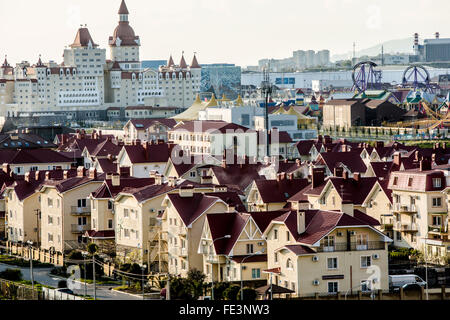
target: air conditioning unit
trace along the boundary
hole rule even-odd
[[[374,254],[373,257],[374,260],[376,260],[380,258],[379,254]]]
[[[320,281],[318,280],[314,280],[313,283],[314,286],[318,286],[320,283]]]
[[[352,236],[356,235],[356,232],[355,231],[351,231],[348,233]]]
[[[319,257],[317,256],[313,256],[312,261],[316,262],[319,261]]]
[[[258,244],[257,242],[258,246],[264,246],[264,242],[258,242]]]
[[[344,236],[343,235],[343,233],[341,232],[337,232],[337,236],[340,237]]]
[[[244,266],[243,265],[242,270],[246,270],[247,268],[248,267]]]

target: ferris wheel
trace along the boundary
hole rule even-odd
[[[411,65],[405,70],[403,75],[402,86],[406,88],[411,88],[416,91],[419,90],[423,90],[427,92],[432,92],[433,89],[430,83],[431,78],[429,72],[424,66],[417,64],[414,65]]]
[[[377,64],[371,61],[364,61],[355,65],[353,69],[352,78],[354,84],[352,90],[361,93],[365,92],[367,90],[378,90],[382,87],[381,83],[382,79],[382,71],[376,70]]]

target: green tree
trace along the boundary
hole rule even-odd
[[[232,285],[226,289],[223,293],[224,298],[227,300],[233,301],[237,301],[237,297],[240,290],[240,286],[236,285]],[[244,294],[245,296],[245,293]]]
[[[187,279],[189,285],[191,289],[191,293],[194,300],[198,300],[199,297],[203,295],[203,292],[205,281],[206,276],[200,271],[196,269],[193,269],[188,272]]]

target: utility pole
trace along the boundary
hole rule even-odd
[[[30,271],[32,286],[33,294],[34,292],[34,283],[33,266],[33,247],[32,249],[33,242],[31,241],[27,241],[28,247],[29,247],[30,263]]]
[[[265,102],[265,122],[266,138],[266,142],[267,150],[266,148],[267,157],[270,157],[270,153],[269,134],[270,127],[269,122],[269,111],[268,109],[269,99],[271,95],[273,90],[272,86],[270,82],[270,74],[266,71],[268,70],[264,69],[263,76],[263,80],[261,85],[262,93],[264,94]]]
[[[93,276],[94,292],[94,300],[96,300],[96,276],[95,272],[96,274],[95,265],[95,253],[92,254],[93,268]]]
[[[84,280],[85,298],[87,295],[87,281],[86,272],[87,274],[86,259],[87,253],[84,253],[83,251],[83,255],[84,267],[84,278],[85,282]]]

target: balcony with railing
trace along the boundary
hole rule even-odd
[[[72,224],[71,227],[71,232],[74,233],[83,233],[91,229],[89,225],[84,225]]]
[[[448,232],[448,228],[444,227],[446,226],[436,225],[432,225],[428,227],[428,232],[433,234],[440,235],[446,235]]]
[[[405,205],[406,204],[396,203],[394,205],[394,212],[402,214],[413,214],[417,213],[417,208],[415,204]]]
[[[87,216],[91,214],[91,208],[89,207],[84,207],[72,206],[71,209],[71,214],[77,216]]]
[[[385,230],[392,229],[394,224],[394,217],[392,216],[381,216],[380,219],[381,228]]]
[[[418,225],[415,223],[410,223],[396,222],[394,226],[394,230],[403,232],[407,232],[414,233],[418,232]]]
[[[315,248],[318,253],[325,252],[337,252],[354,251],[358,251],[381,250],[385,250],[385,242],[381,241],[367,241],[369,242],[361,243],[355,242],[345,243],[345,242],[332,245],[325,246],[323,245],[317,248]]]

